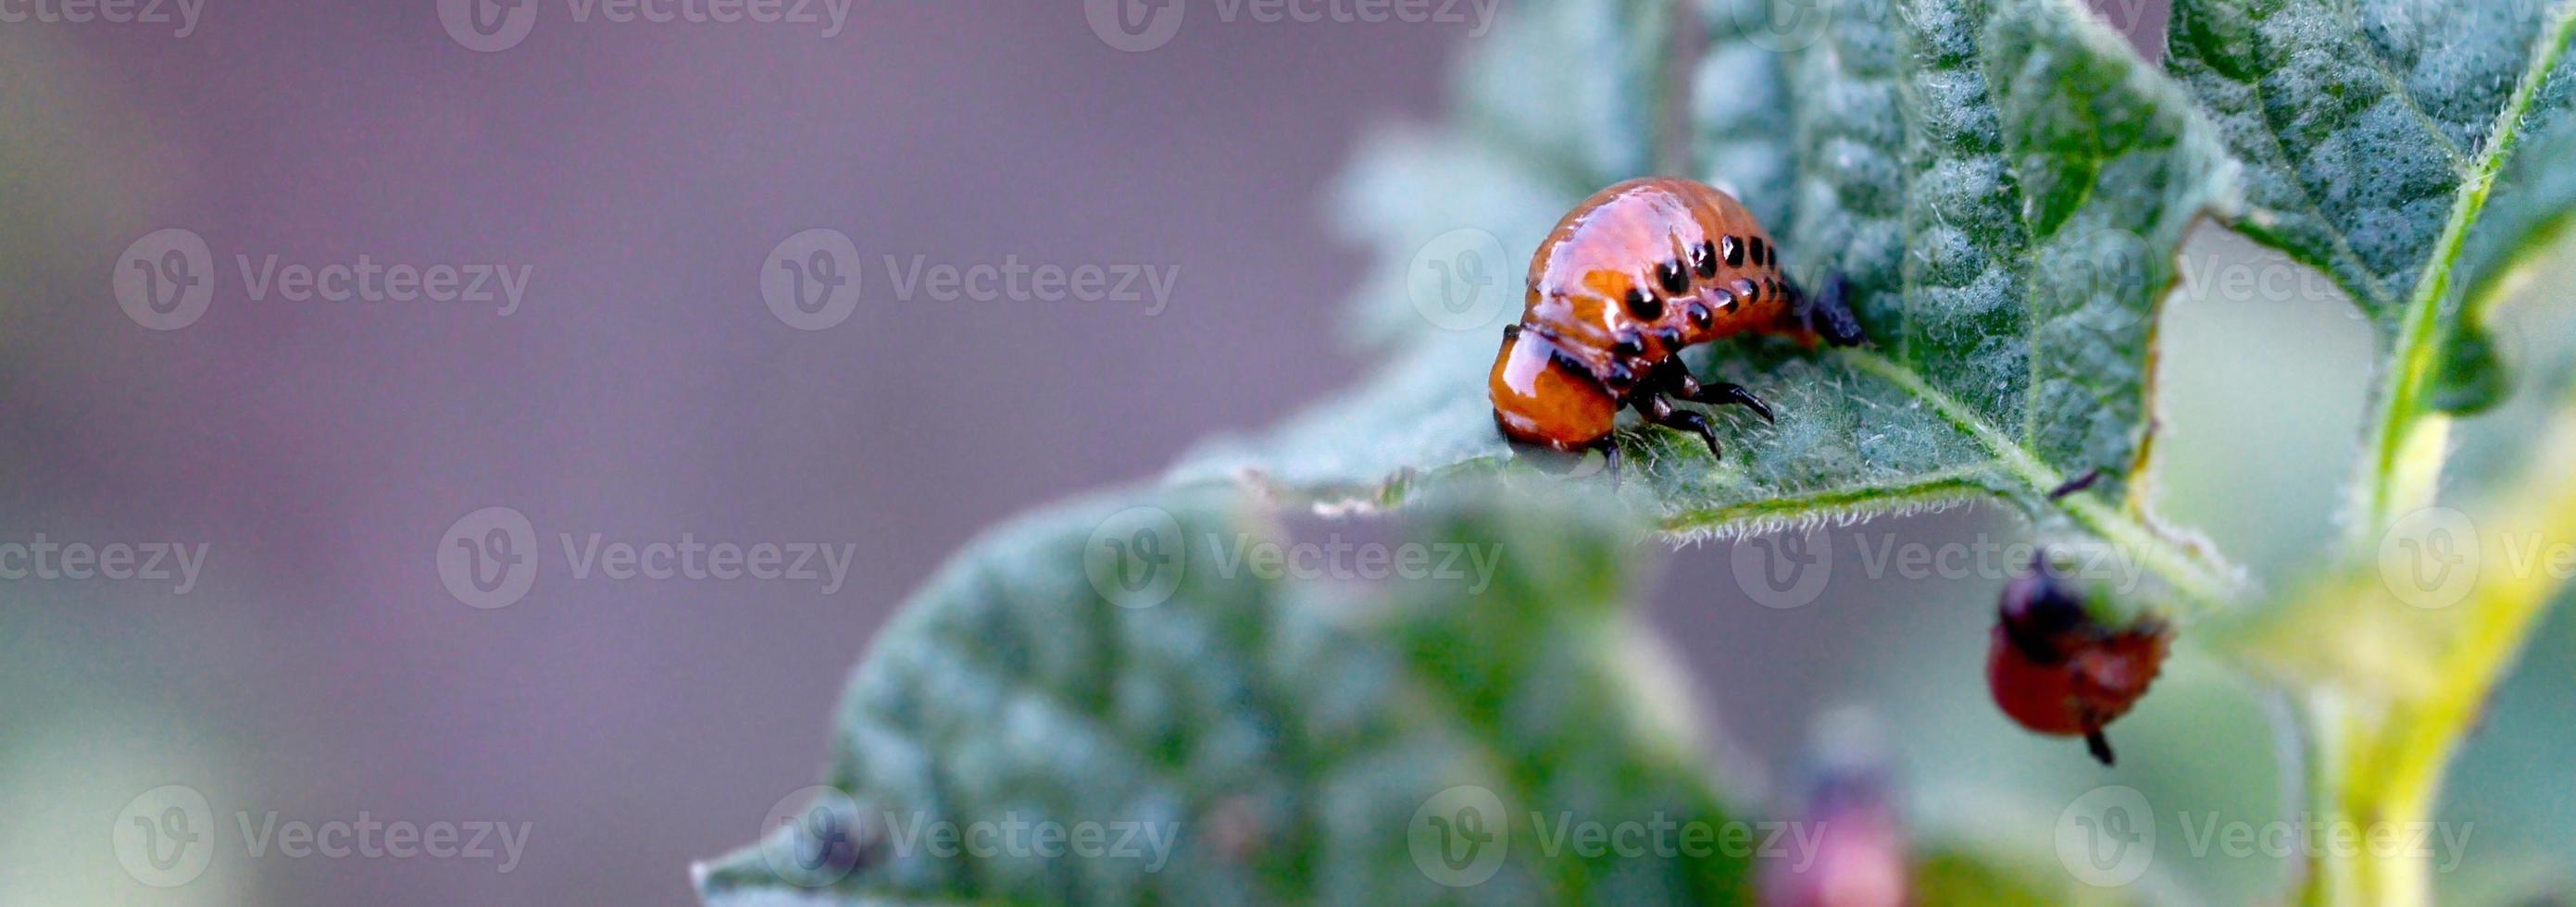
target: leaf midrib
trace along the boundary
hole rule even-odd
[[[2187,617],[2217,612],[2241,593],[2238,569],[2210,562],[2209,556],[2169,539],[2154,529],[2085,494],[2074,494],[2052,504],[2095,535],[2137,558],[2139,563],[2173,586],[2187,601],[2189,613],[2168,616]],[[1835,352],[1859,369],[1885,379],[1925,401],[1956,429],[1966,433],[1995,456],[1993,460],[2030,488],[2041,492],[2062,486],[2069,478],[2044,460],[2019,439],[2006,435],[1981,418],[1976,411],[1927,383],[1912,368],[1859,348]]]
[[[2422,475],[2426,470],[2405,470],[2400,461],[2416,428],[2440,416],[2422,411],[2422,402],[2437,350],[2441,304],[2470,231],[2481,216],[2498,173],[2519,141],[2521,124],[2538,89],[2556,67],[2576,29],[2576,0],[2566,0],[2555,6],[2521,77],[2493,126],[2471,172],[2456,191],[2453,208],[2438,239],[2436,256],[2420,273],[2403,315],[2371,434],[2369,470],[2363,481],[2362,519],[2352,525],[2356,545],[2376,538],[2405,505],[2399,485],[2406,475]],[[2418,493],[2432,491],[2429,481]]]

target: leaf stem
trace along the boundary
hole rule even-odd
[[[2446,452],[2450,418],[2424,409],[2427,387],[2436,370],[2444,298],[2449,295],[2453,273],[2470,232],[2483,212],[2496,177],[2519,139],[2521,123],[2538,91],[2563,54],[2576,27],[2576,2],[2563,2],[2554,7],[2528,67],[2519,80],[2456,195],[2454,206],[2436,243],[2436,257],[2423,270],[2400,318],[2385,385],[2380,391],[2373,425],[2368,430],[2368,452],[2351,539],[2357,546],[2370,544],[2403,514],[2432,503]]]
[[[2297,602],[2274,622],[2257,656],[2286,668],[2304,684],[2317,770],[2313,817],[2331,830],[2354,829],[2364,838],[2431,822],[2445,771],[2567,579],[2540,556],[2576,537],[2576,397],[2562,400],[2552,425],[2531,438],[2536,455],[2505,493],[2481,502],[2467,556],[2474,572],[2464,599],[2452,604],[2398,601],[2393,584],[2409,581],[2383,573],[2378,559],[2359,557],[2341,582],[2326,584]],[[2416,904],[2430,901],[2431,875],[2427,853],[2405,847],[2392,854],[2383,849],[2318,855],[2307,883],[2306,902],[2338,904]]]
[[[2241,571],[2214,559],[2207,551],[2169,538],[2146,524],[2088,495],[2075,495],[2053,502],[2070,518],[2166,582],[2188,605],[2166,616],[2183,620],[2219,611],[2245,591]],[[1953,426],[1977,439],[2009,473],[2032,489],[2043,491],[2063,485],[2069,476],[2046,463],[2021,442],[1993,428],[1956,399],[1924,382],[1913,370],[1873,352],[1851,348],[1837,352],[1858,367],[1898,384],[1929,404]]]

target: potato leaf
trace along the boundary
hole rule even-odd
[[[1724,458],[1712,458],[1695,438],[1657,427],[1623,428],[1621,441],[1636,465],[1623,493],[1675,535],[1722,534],[2002,496],[2036,513],[2053,511],[2043,494],[2076,475],[2100,471],[2100,485],[2063,506],[2081,530],[2133,549],[2181,588],[2215,598],[2232,588],[2232,574],[2157,529],[2136,486],[2154,423],[2151,385],[2155,320],[2182,232],[2206,211],[2229,204],[2232,169],[2213,132],[2184,95],[2082,8],[2064,0],[1832,2],[1779,21],[1761,0],[1717,0],[1697,10],[1710,41],[1682,71],[1684,104],[1617,106],[1637,119],[1608,125],[1561,93],[1527,95],[1546,115],[1521,114],[1504,130],[1475,115],[1440,131],[1399,133],[1372,144],[1340,206],[1352,232],[1386,250],[1361,292],[1359,324],[1393,360],[1370,381],[1268,433],[1210,444],[1178,467],[1180,482],[1247,478],[1282,496],[1325,504],[1400,502],[1413,478],[1501,470],[1514,458],[1493,427],[1484,383],[1500,334],[1520,308],[1519,267],[1555,218],[1583,194],[1630,175],[1630,158],[1543,131],[1664,135],[1656,109],[1682,110],[1688,155],[1674,167],[1735,191],[1780,234],[1788,269],[1811,287],[1833,271],[1850,277],[1871,343],[1865,348],[1813,354],[1771,340],[1720,344],[1690,354],[1696,372],[1749,386],[1780,412],[1775,426],[1732,408],[1716,413]],[[1518,30],[1589,21],[1610,4],[1558,0],[1516,19]],[[1503,36],[1466,67],[1471,75],[1503,70],[1492,60],[1528,39]],[[1632,42],[1611,69],[1655,59],[1650,42]]]

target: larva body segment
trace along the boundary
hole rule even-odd
[[[1523,317],[1506,332],[1489,380],[1498,428],[1513,442],[1569,452],[1605,448],[1619,407],[1635,407],[1648,421],[1698,433],[1716,450],[1713,433],[1701,414],[1672,407],[1673,400],[1748,405],[1768,419],[1768,408],[1735,384],[1698,385],[1675,358],[1682,349],[1749,331],[1779,334],[1811,347],[1822,341],[1846,346],[1861,341],[1857,322],[1842,301],[1839,280],[1812,301],[1783,276],[1773,239],[1735,197],[1703,184],[1678,178],[1645,178],[1612,185],[1587,199],[1562,218],[1531,259]]]

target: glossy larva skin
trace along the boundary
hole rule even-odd
[[[2102,729],[2131,709],[2157,679],[2171,643],[2172,631],[2160,621],[2145,618],[2126,628],[2105,627],[2086,613],[2081,585],[2062,575],[2043,557],[2035,557],[2029,572],[2008,584],[1999,602],[1997,623],[1991,632],[1987,674],[1991,694],[2000,709],[2024,728],[2042,734],[2086,737],[2091,752],[2106,765],[2114,760]]]
[[[1563,218],[1532,257],[1523,317],[1507,331],[1489,381],[1499,428],[1512,441],[1569,452],[1605,446],[1618,408],[1635,405],[1653,421],[1711,436],[1695,414],[1671,415],[1671,399],[1744,403],[1768,411],[1739,388],[1701,389],[1682,371],[1675,354],[1687,347],[1750,331],[1777,333],[1811,346],[1821,339],[1857,343],[1858,327],[1836,298],[1825,322],[1783,276],[1773,240],[1736,198],[1699,182],[1673,178],[1648,178],[1619,183],[1585,200]]]
[[[1598,376],[1623,363],[1641,375],[1638,365],[1666,358],[1684,347],[1775,324],[1785,307],[1772,238],[1734,197],[1701,183],[1677,179],[1640,179],[1615,185],[1589,198],[1563,217],[1531,261],[1522,327],[1550,328]],[[1633,333],[1645,342],[1643,351],[1627,358],[1611,355],[1611,346],[1622,332]],[[1683,292],[1673,293],[1662,284],[1658,270],[1674,263],[1684,270]],[[1631,311],[1627,304],[1630,290],[1642,290],[1650,295],[1647,312]],[[1704,243],[1710,257],[1698,257]]]

